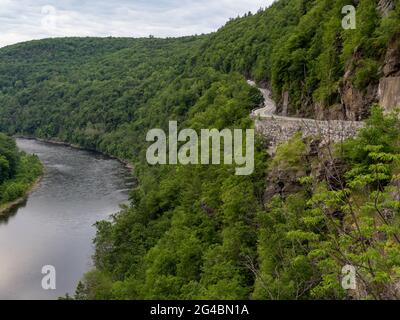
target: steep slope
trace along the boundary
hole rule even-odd
[[[133,45],[134,39],[125,39],[65,38],[63,39],[51,39],[28,42],[6,47],[0,50],[0,86],[3,92],[11,92],[19,90],[23,87],[27,87],[64,73],[79,69],[81,65],[100,58],[105,55],[115,52]]]
[[[100,147],[101,140],[109,133],[115,132],[120,127],[135,120],[144,121],[140,114],[161,91],[183,73],[191,55],[203,40],[198,38],[166,39],[68,39],[46,40],[19,45],[0,50],[0,56],[3,84],[0,96],[0,130],[11,133],[15,132],[47,138],[57,138],[110,153],[111,151]],[[128,159],[132,156],[117,146],[112,153]],[[155,118],[162,119],[161,114],[156,114]],[[147,119],[157,124],[157,119]]]
[[[234,70],[260,81],[268,82],[281,111],[288,112],[292,115],[323,119],[331,118],[336,119],[361,120],[367,118],[370,105],[379,101],[378,86],[380,79],[395,75],[399,70],[398,60],[393,57],[394,51],[398,50],[398,42],[400,11],[400,4],[398,0],[391,0],[384,2],[377,0],[358,1],[328,0],[317,1],[276,1],[269,9],[257,14],[233,20],[211,37],[204,50],[204,61],[216,68],[228,72]],[[356,30],[345,30],[342,26],[342,7],[353,4],[356,9]],[[383,65],[390,65],[392,70],[388,72],[383,70]],[[388,108],[395,106],[388,104]]]
[[[362,120],[368,117],[370,105],[381,102],[385,108],[392,109],[400,98],[395,89],[400,71],[398,34],[400,17],[398,0],[382,1],[374,0],[354,1],[357,11],[357,30],[343,30],[341,23],[343,16],[341,9],[348,3],[343,0],[329,1],[282,0],[276,2],[267,10],[232,20],[217,32],[208,36],[179,39],[59,39],[36,41],[0,49],[0,105],[0,127],[1,131],[20,132],[47,137],[57,137],[93,148],[99,148],[104,135],[116,131],[118,127],[140,117],[134,112],[148,107],[150,99],[179,77],[197,67],[209,67],[223,73],[235,71],[270,87],[278,106],[278,112],[301,117],[328,119]]]

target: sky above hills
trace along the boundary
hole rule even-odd
[[[208,33],[216,30],[223,25],[230,18],[245,14],[250,11],[255,12],[261,7],[269,6],[274,0],[111,0],[0,0],[0,47],[24,41],[52,37],[77,36],[116,36],[139,37],[153,35],[159,37],[178,36]]]

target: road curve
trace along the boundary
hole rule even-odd
[[[259,88],[254,80],[247,80],[247,83],[252,86],[257,88],[261,93],[264,99],[263,107],[252,111],[251,116],[253,118],[269,119],[284,120],[290,122],[315,123],[323,125],[323,124],[327,124],[340,126],[341,124],[358,123],[362,126],[364,122],[360,121],[333,120],[317,120],[308,118],[304,118],[292,117],[276,115],[277,107],[276,102],[272,99],[271,95],[271,91],[265,88]]]

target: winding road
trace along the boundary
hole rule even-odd
[[[365,126],[365,122],[357,121],[333,120],[318,120],[306,118],[300,118],[276,115],[277,105],[271,96],[270,90],[258,87],[255,81],[251,80],[247,80],[248,84],[258,89],[264,97],[264,102],[261,108],[253,110],[250,117],[255,120],[255,126],[258,131],[271,140],[271,144],[275,145],[286,141],[298,131],[302,131],[304,136],[319,135],[323,137],[323,141],[331,141],[338,142],[355,136],[359,130]]]
[[[266,117],[274,115],[276,113],[277,107],[275,102],[271,97],[271,91],[267,89],[257,87],[257,83],[252,80],[247,80],[248,84],[252,86],[257,88],[261,92],[264,99],[264,107],[253,111],[253,115],[256,116]]]
[[[258,117],[267,119],[271,119],[271,118],[279,120],[292,121],[299,122],[297,121],[306,122],[310,122],[310,121],[322,124],[327,123],[333,124],[334,123],[358,123],[363,126],[364,122],[362,121],[336,120],[318,120],[307,118],[302,118],[285,116],[281,116],[276,114],[277,106],[275,102],[271,96],[271,92],[269,89],[263,88],[258,87],[255,81],[251,80],[247,80],[247,83],[252,86],[257,88],[261,93],[264,99],[263,107],[258,109],[253,110],[251,114],[252,117]]]

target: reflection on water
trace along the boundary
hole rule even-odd
[[[0,215],[0,225],[4,224],[8,224],[8,221],[17,214],[18,210],[23,208],[26,207],[27,202],[27,198],[26,200],[20,203],[16,206],[8,210],[4,215]]]
[[[37,154],[45,166],[45,174],[39,186],[29,197],[27,201],[8,215],[0,219],[0,299],[55,299],[68,293],[73,294],[77,283],[90,266],[93,249],[92,240],[95,235],[94,222],[108,218],[110,214],[117,212],[120,204],[127,202],[129,190],[132,180],[126,168],[117,161],[95,153],[24,139],[17,139],[18,146],[26,152]],[[57,291],[44,291],[41,287],[42,274],[41,270],[44,265],[53,265],[57,272]]]

